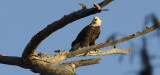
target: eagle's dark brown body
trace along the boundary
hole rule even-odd
[[[81,49],[83,47],[87,47],[89,45],[90,46],[95,45],[95,40],[99,37],[100,31],[100,26],[95,26],[89,25],[87,26],[79,33],[77,37],[72,43],[72,47],[78,43],[80,43]]]
[[[90,25],[87,26],[82,30],[81,31],[78,35],[76,39],[72,42],[72,49],[71,47],[70,51],[74,51],[84,47],[87,47],[89,45],[90,46],[95,45],[95,40],[99,37],[100,31],[101,22],[100,18],[96,16],[97,17],[94,17]]]

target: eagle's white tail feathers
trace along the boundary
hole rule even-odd
[[[80,43],[78,43],[74,45],[70,50],[70,51],[74,51],[80,49],[81,48]]]

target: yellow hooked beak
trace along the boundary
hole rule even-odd
[[[94,18],[95,23],[98,19],[98,17],[94,17]]]

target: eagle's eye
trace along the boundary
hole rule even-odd
[[[97,19],[94,19],[94,21],[97,21]]]

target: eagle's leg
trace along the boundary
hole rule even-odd
[[[95,40],[91,42],[90,41],[89,46],[94,46],[95,44]],[[93,51],[99,51],[95,49],[94,49]]]

